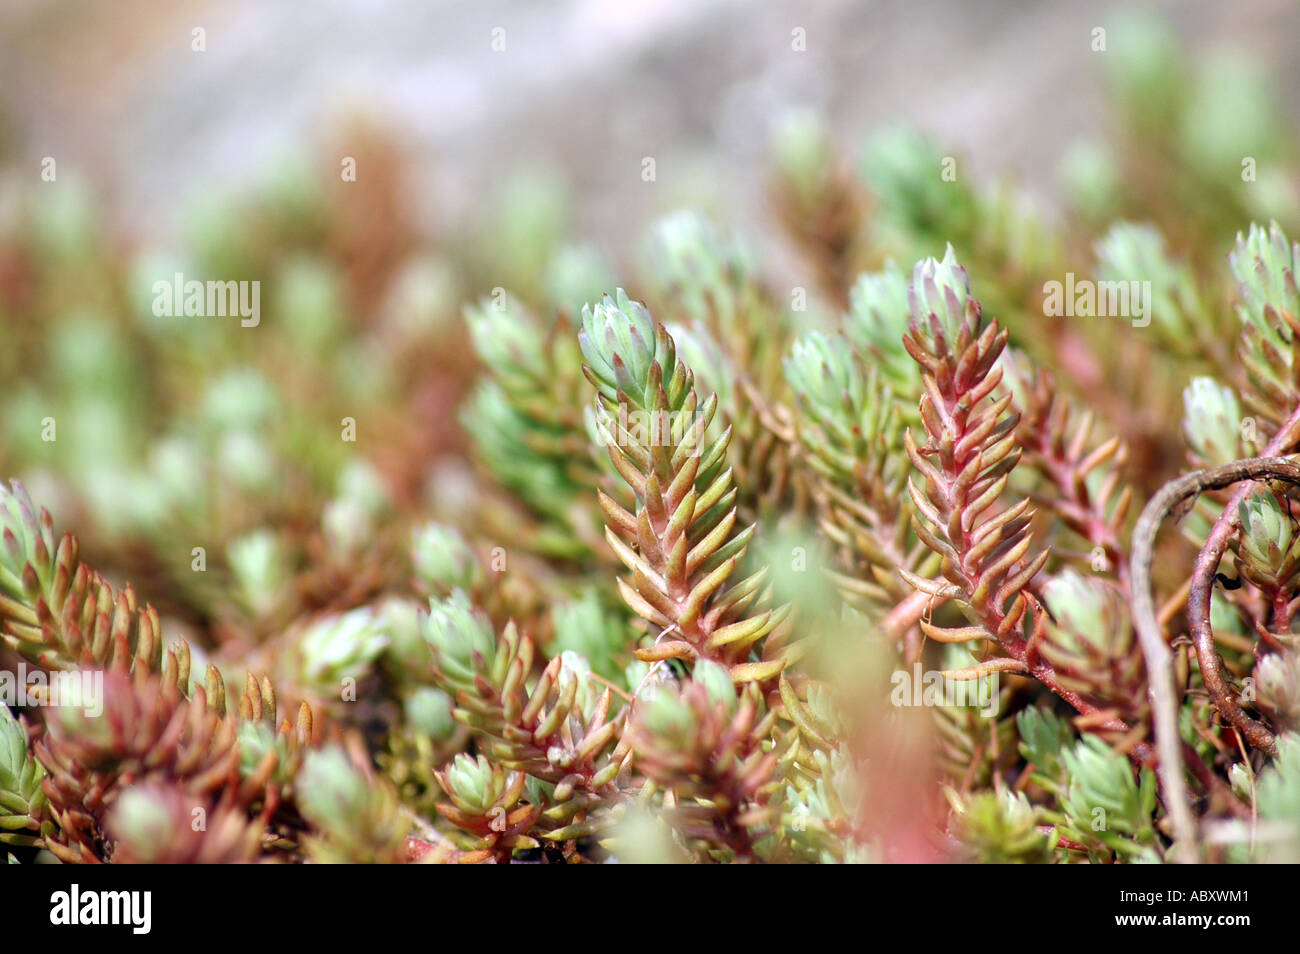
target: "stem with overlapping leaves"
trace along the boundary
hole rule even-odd
[[[756,527],[737,527],[736,490],[726,456],[730,430],[716,434],[710,429],[717,407],[716,394],[700,400],[691,370],[678,358],[675,343],[664,327],[655,323],[646,308],[619,290],[617,296],[584,308],[580,339],[587,377],[597,389],[597,418],[611,461],[631,492],[626,504],[601,491],[598,496],[606,519],[608,542],[632,575],[618,584],[628,605],[660,631],[654,646],[638,649],[637,656],[645,661],[710,659],[728,667],[736,683],[773,679],[789,661],[790,607],[766,608],[766,569],[733,581]]]

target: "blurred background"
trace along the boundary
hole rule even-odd
[[[1119,24],[1116,11],[1059,0],[993,0],[976,4],[922,0],[774,3],[727,0],[554,0],[549,3],[321,0],[306,11],[294,2],[51,2],[8,0],[0,9],[0,153],[25,169],[47,154],[92,186],[115,223],[137,241],[175,234],[188,201],[262,178],[292,155],[306,173],[333,176],[339,151],[360,146],[329,138],[360,118],[376,123],[402,145],[408,176],[401,205],[424,232],[448,234],[500,200],[516,172],[561,172],[571,187],[568,225],[618,254],[628,253],[633,223],[681,204],[704,203],[747,230],[762,222],[762,204],[754,201],[773,125],[791,108],[816,108],[837,136],[854,143],[875,126],[906,120],[968,157],[971,175],[1010,177],[1039,197],[1053,197],[1057,171],[1073,143],[1105,136],[1108,128],[1105,56],[1091,49],[1091,29]],[[1277,102],[1293,102],[1300,79],[1300,8],[1287,0],[1255,0],[1245,5],[1179,1],[1124,6],[1157,14],[1195,62],[1243,59],[1267,76]],[[639,161],[648,154],[657,158],[657,187],[643,188]],[[191,51],[191,29],[206,29],[206,53]],[[795,28],[806,30],[806,53],[791,50]],[[504,29],[505,50],[492,50],[493,28]],[[39,180],[21,175],[11,188],[36,188]]]

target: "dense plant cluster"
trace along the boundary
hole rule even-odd
[[[1108,62],[1120,117],[1115,142],[1071,151],[1064,167],[1068,228],[1039,215],[1014,189],[976,187],[940,144],[906,129],[879,131],[850,157],[811,116],[782,125],[772,147],[771,204],[802,270],[793,280],[762,268],[752,247],[699,213],[675,212],[648,228],[637,262],[617,267],[593,247],[568,244],[563,185],[522,175],[468,237],[419,235],[403,214],[401,164],[383,136],[358,130],[367,177],[340,187],[291,169],[248,196],[206,198],[186,213],[187,243],[167,252],[132,249],[103,235],[86,194],[68,182],[37,189],[0,230],[0,469],[19,478],[0,485],[0,664],[45,689],[0,709],[0,838],[12,861],[115,862],[1079,862],[1300,860],[1300,664],[1293,621],[1300,598],[1300,334],[1299,153],[1271,112],[1237,110],[1265,87],[1245,66],[1186,66],[1158,27],[1138,18],[1112,30]],[[149,289],[176,273],[261,279],[267,296],[262,323],[155,315]],[[1146,314],[1065,317],[1044,302],[1068,273],[1071,283],[1149,283]],[[77,674],[81,704],[49,706],[58,674]]]

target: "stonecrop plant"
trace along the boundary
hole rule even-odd
[[[1066,225],[1039,215],[1009,187],[979,188],[941,144],[906,128],[874,132],[853,158],[812,115],[779,126],[771,153],[771,202],[803,277],[784,285],[739,235],[690,210],[649,224],[633,264],[565,240],[563,184],[528,177],[466,242],[421,242],[382,175],[352,184],[393,213],[382,227],[309,176],[284,175],[254,193],[195,208],[185,248],[134,252],[98,229],[86,192],[46,190],[0,241],[0,496],[0,843],[13,863],[686,863],[1001,862],[1300,862],[1300,242],[1300,156],[1280,117],[1251,113],[1224,124],[1262,151],[1248,179],[1211,131],[1229,104],[1167,85],[1184,68],[1152,24],[1112,28],[1118,134],[1065,162]],[[149,306],[149,288],[179,272],[256,277],[266,285],[258,322],[168,316]]]

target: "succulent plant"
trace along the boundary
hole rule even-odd
[[[1116,15],[1104,68],[1120,103],[1112,138],[1071,149],[1066,171],[1075,208],[1042,216],[1015,184],[982,182],[944,142],[905,128],[872,131],[854,161],[820,115],[787,116],[771,137],[770,231],[758,242],[693,208],[645,224],[617,216],[618,241],[584,239],[563,177],[526,169],[457,224],[415,228],[394,168],[368,159],[362,180],[326,190],[296,163],[242,195],[207,195],[187,211],[179,238],[149,250],[100,221],[87,186],[21,190],[0,216],[0,467],[0,550],[0,841],[14,861],[147,863],[1034,862],[1293,861],[1300,857],[1300,665],[1294,624],[1300,579],[1294,486],[1300,486],[1300,301],[1295,149],[1249,68],[1182,61],[1171,34],[1143,13]],[[177,273],[265,276],[268,312],[260,326],[156,314],[148,290]],[[1044,281],[1077,274],[1112,288],[1133,281],[1151,324],[1052,314]],[[1261,160],[1259,181],[1236,178],[1245,152]]]
[[[33,845],[38,841],[46,798],[42,786],[44,769],[31,753],[25,726],[6,709],[0,715],[0,842],[13,845]]]

